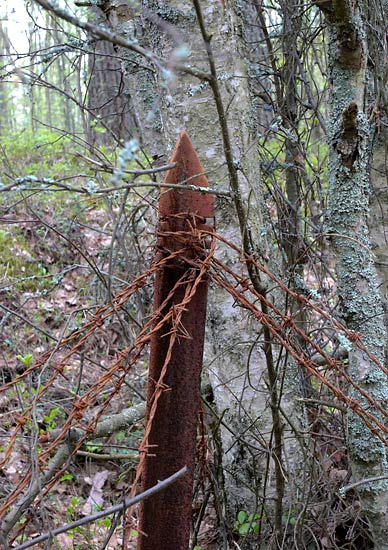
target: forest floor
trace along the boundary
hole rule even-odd
[[[47,438],[64,424],[77,398],[98,382],[116,358],[138,331],[138,326],[150,312],[152,300],[152,279],[128,305],[126,313],[111,317],[88,338],[81,352],[67,356],[68,347],[59,347],[62,341],[92,319],[96,309],[109,301],[106,285],[108,272],[113,276],[112,293],[118,292],[151,262],[153,236],[146,235],[145,251],[138,264],[126,265],[125,256],[128,251],[117,252],[112,259],[112,219],[104,205],[88,199],[75,202],[74,197],[63,194],[60,199],[39,201],[34,197],[0,203],[2,225],[0,229],[0,254],[2,258],[0,276],[0,368],[2,386],[15,382],[4,391],[0,389],[0,460],[3,464],[0,504],[6,502],[10,495],[25,482],[26,476],[37,463],[37,457],[44,451]],[[89,439],[71,459],[50,491],[37,499],[14,527],[15,543],[20,544],[46,532],[121,502],[130,493],[138,462],[138,447],[144,433],[144,425],[141,421],[100,440]],[[109,516],[59,535],[49,543],[49,548],[96,549],[112,549],[121,547],[123,534],[123,518]],[[91,419],[104,407],[104,414],[117,414],[123,409],[144,401],[147,372],[147,355],[145,351],[117,392],[113,380],[87,409],[85,416]],[[199,533],[197,549],[211,549],[215,531],[214,509],[210,498]],[[32,368],[49,349],[53,355],[40,369]],[[195,502],[196,514],[200,513],[202,497],[200,484]],[[12,434],[23,416],[23,429],[13,441]],[[49,386],[49,380],[58,365],[64,363],[60,373]],[[136,530],[132,529],[133,547],[136,547]],[[126,335],[122,329],[123,319],[129,328]],[[47,548],[43,542],[33,548]],[[48,390],[40,396],[41,389]]]
[[[89,266],[103,269],[103,256],[109,248],[112,236],[103,227],[109,224],[105,210],[94,206],[84,208],[81,223],[70,207],[74,219],[65,227],[67,220],[58,220],[50,203],[36,211],[30,204],[27,208],[21,203],[13,208],[3,205],[0,239],[2,262],[0,277],[1,306],[0,315],[1,338],[0,347],[0,359],[2,383],[6,383],[20,375],[50,349],[54,350],[59,341],[82,325],[92,315],[95,308],[103,303],[96,275]],[[33,420],[29,420],[22,436],[18,438],[2,470],[2,499],[21,482],[31,464],[34,455],[40,452],[38,440],[34,437],[38,428],[40,437],[62,425],[76,397],[94,384],[107,368],[116,354],[125,345],[118,320],[112,318],[109,325],[97,330],[80,354],[72,355],[66,363],[62,377],[57,377],[44,398],[35,401],[38,390],[47,382],[51,373],[51,366],[41,373],[34,372],[0,395],[1,420],[0,429],[0,460],[5,457],[14,423],[14,419],[34,403]],[[143,428],[141,423],[132,426],[129,430],[116,433],[103,441],[89,441],[81,453],[75,456],[48,496],[42,499],[35,510],[36,516],[29,519],[31,525],[25,531],[27,538],[43,530],[49,530],[116,503],[128,494],[137,464],[137,450]],[[108,517],[58,536],[52,547],[71,548],[102,548],[113,518]],[[144,361],[138,371],[133,373],[117,395],[110,402],[107,412],[114,413],[139,401],[144,394],[146,372]],[[119,548],[122,529],[119,524],[105,548]],[[99,396],[102,403],[111,389]],[[54,355],[57,362],[64,350]],[[61,239],[57,231],[67,237]]]

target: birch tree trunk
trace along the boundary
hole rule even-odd
[[[370,192],[371,130],[369,116],[365,109],[366,98],[368,48],[365,15],[356,4],[347,0],[338,1],[319,1],[318,5],[324,13],[329,26],[329,53],[331,90],[329,131],[330,151],[329,173],[330,181],[330,203],[328,226],[336,256],[339,294],[343,316],[349,328],[362,334],[369,351],[383,364],[385,359],[386,328],[384,322],[382,301],[379,294],[378,281],[372,250],[368,224]],[[379,439],[371,435],[370,431],[357,416],[348,412],[348,443],[353,477],[356,481],[388,474],[385,446]],[[370,522],[375,548],[382,549],[388,548],[388,484],[386,479],[362,484],[359,489],[363,509]],[[360,350],[352,349],[349,358],[349,373],[360,386],[385,407],[388,399],[388,387],[385,374]],[[364,407],[369,408],[366,400],[355,391],[352,396]]]
[[[226,293],[213,288],[210,293],[210,301],[206,351],[207,372],[218,413],[223,420],[224,462],[229,503],[234,517],[239,509],[255,512],[256,507],[257,475],[253,455],[246,452],[246,441],[235,436],[244,432],[243,422],[251,423],[258,410],[266,409],[266,398],[251,390],[246,382],[247,358],[248,352],[257,338],[257,327],[247,328],[247,318]],[[128,78],[136,90],[141,88],[148,101],[137,101],[137,114],[142,132],[142,143],[155,153],[169,155],[182,128],[186,129],[196,148],[206,171],[211,187],[228,188],[228,176],[223,139],[213,92],[208,83],[187,74],[157,73],[146,81],[142,74],[130,77],[131,59],[126,64]],[[227,124],[232,135],[232,154],[251,225],[246,231],[255,231],[253,239],[258,250],[262,243],[266,228],[262,220],[258,165],[254,140],[254,119],[250,100],[246,66],[242,56],[242,22],[234,9],[226,11],[218,0],[202,2],[206,30],[212,37],[212,48],[217,61],[217,70],[223,105],[228,107]],[[123,16],[123,8],[116,0],[111,3],[110,19],[114,27],[120,19],[123,26],[135,28],[138,36],[143,36],[152,50],[164,59],[183,60],[208,74],[209,66],[205,45],[192,2],[174,0],[167,3],[145,0],[141,4],[141,26],[137,17],[136,27],[129,14]],[[231,203],[224,200],[218,202],[217,223],[226,238],[240,245],[240,233]],[[262,349],[255,345],[251,358],[253,380],[259,384],[264,362]],[[227,249],[220,253],[222,260],[229,262]],[[239,269],[237,257],[233,265]],[[155,150],[155,133],[158,146]],[[222,547],[228,547],[225,539]],[[147,131],[152,124],[152,132]]]
[[[142,44],[163,59],[171,61],[171,71],[149,73],[141,68],[134,73],[134,55],[122,52],[128,89],[133,89],[142,145],[153,152],[168,157],[182,128],[187,131],[198,153],[212,188],[231,189],[232,201],[217,199],[217,229],[229,240],[255,254],[265,263],[271,255],[271,269],[276,270],[276,255],[271,254],[266,238],[270,230],[266,222],[265,209],[257,150],[257,125],[262,115],[259,102],[252,94],[252,66],[260,67],[260,48],[251,44],[261,44],[260,25],[254,25],[257,7],[254,1],[229,1],[226,9],[219,0],[197,2],[174,0],[167,2],[144,0],[135,18],[126,2],[112,0],[107,11],[112,27],[128,36],[136,35]],[[282,535],[282,509],[284,497],[285,468],[283,462],[283,435],[287,436],[291,468],[297,463],[295,438],[279,413],[278,370],[283,366],[283,358],[276,363],[274,344],[258,324],[234,303],[234,299],[221,289],[213,287],[210,291],[207,334],[205,348],[210,405],[214,405],[221,429],[223,450],[218,453],[223,466],[226,500],[219,504],[227,510],[217,510],[221,524],[219,548],[229,548],[227,537],[221,534],[231,528],[238,512],[242,510],[253,514],[264,509],[262,503],[268,497],[275,502],[275,528],[279,545]],[[286,381],[282,386],[288,389],[284,408],[291,418],[296,410],[292,400],[298,397],[297,384],[298,376],[294,368],[286,373]],[[218,256],[234,270],[241,271],[240,258],[232,256],[228,248],[218,245]],[[173,62],[184,62],[200,73],[210,75],[213,79],[199,79],[189,71],[176,73],[173,68]],[[245,537],[244,548],[257,548],[257,539]],[[299,423],[294,415],[294,426]]]

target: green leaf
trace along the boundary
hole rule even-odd
[[[246,520],[247,514],[245,511],[239,511],[237,518],[239,523],[242,524],[244,524],[245,520]]]
[[[61,476],[60,481],[63,481],[72,480],[73,478],[72,474],[68,473],[66,473]]]
[[[250,525],[249,523],[245,523],[241,525],[240,524],[239,530],[239,534],[243,536],[247,535],[250,530]]]
[[[32,363],[33,357],[34,356],[30,353],[24,356],[20,355],[18,355],[15,357],[27,367],[29,367]]]

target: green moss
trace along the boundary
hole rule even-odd
[[[46,277],[48,273],[47,267],[38,260],[34,255],[26,239],[18,229],[0,229],[0,255],[1,259],[0,276],[0,283],[2,287],[15,286],[18,290],[34,292],[38,290],[43,290],[47,285],[48,281]]]

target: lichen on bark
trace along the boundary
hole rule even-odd
[[[338,278],[338,290],[343,318],[349,328],[361,334],[368,349],[382,364],[385,360],[386,328],[384,322],[383,308],[378,286],[378,280],[372,251],[368,224],[370,191],[371,129],[368,115],[365,111],[365,100],[367,77],[367,42],[363,15],[354,4],[345,0],[318,3],[325,15],[329,25],[330,40],[329,55],[331,88],[329,129],[330,155],[329,165],[330,195],[327,229],[331,237],[336,257],[336,266]],[[385,446],[353,412],[348,413],[348,444],[353,477],[357,480],[388,474]],[[363,484],[359,488],[363,509],[369,519],[376,549],[388,548],[388,530],[385,518],[388,510],[388,485],[386,479]],[[349,353],[349,373],[360,386],[384,406],[388,401],[388,388],[386,377],[364,352],[354,349]],[[368,408],[370,403],[355,390],[351,394],[363,407]]]

